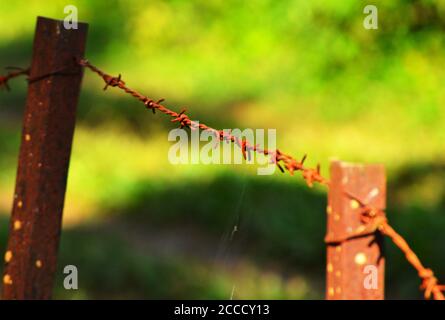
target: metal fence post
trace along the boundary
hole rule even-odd
[[[382,237],[378,233],[334,243],[327,244],[327,266],[326,271],[327,275],[326,298],[330,300],[347,299],[375,300],[384,298],[384,258],[382,250]],[[373,206],[383,209],[386,204],[386,179],[383,165],[362,165],[333,161],[331,165],[331,183],[328,198],[327,217],[327,238],[334,239],[345,239],[361,226],[359,203],[349,197],[345,192],[352,194],[362,201]]]
[[[88,24],[78,23],[78,29],[65,29],[62,21],[38,17],[35,35],[27,98],[24,116],[22,136],[7,249],[4,257],[6,263],[3,278],[3,299],[51,299],[52,290],[56,268],[62,216],[77,104],[83,71],[74,61],[73,57],[83,57]]]

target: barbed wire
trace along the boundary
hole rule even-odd
[[[11,71],[7,74],[5,76],[1,76],[0,74],[0,89],[3,88],[4,88],[8,91],[10,91],[10,87],[9,86],[8,81],[16,77],[23,75],[29,75],[29,68],[25,69],[17,67],[7,67],[6,69],[14,70],[16,71]]]
[[[306,159],[306,155],[299,161],[289,155],[285,154],[278,149],[274,150],[270,150],[261,148],[257,145],[253,145],[247,141],[233,135],[229,132],[224,130],[217,130],[204,124],[192,121],[186,113],[186,109],[182,109],[179,113],[167,108],[160,103],[164,101],[164,98],[156,101],[128,87],[122,79],[120,74],[116,77],[110,76],[91,64],[85,58],[78,61],[80,65],[89,69],[102,77],[105,83],[104,91],[109,87],[118,87],[142,102],[147,108],[153,111],[157,110],[173,118],[171,122],[178,122],[181,128],[188,127],[192,130],[199,129],[210,132],[222,141],[227,141],[235,143],[241,149],[244,159],[252,152],[256,152],[270,157],[271,163],[276,164],[282,173],[286,169],[292,175],[297,171],[301,171],[304,178],[309,186],[313,186],[314,183],[318,183],[328,185],[329,181],[321,176],[319,164],[315,169],[303,166]]]
[[[431,269],[425,267],[415,253],[410,247],[404,238],[391,227],[383,210],[370,206],[355,196],[348,192],[344,192],[346,196],[355,201],[359,204],[359,208],[361,220],[364,224],[356,229],[356,231],[346,238],[339,241],[342,242],[365,235],[369,235],[379,231],[390,238],[395,245],[404,253],[407,260],[416,270],[422,281],[421,285],[421,289],[424,290],[424,295],[426,299],[430,299],[432,294],[435,300],[445,300],[445,297],[442,292],[445,288],[445,285],[438,284],[438,280]],[[336,240],[326,239],[326,243],[336,242]]]
[[[120,75],[114,77],[104,72],[85,59],[80,59],[76,62],[81,66],[90,70],[101,77],[105,81],[104,91],[111,87],[117,87],[142,102],[146,108],[154,113],[156,110],[173,118],[171,122],[179,123],[180,128],[188,127],[192,130],[201,130],[210,132],[221,141],[233,142],[241,149],[244,159],[250,158],[251,152],[256,152],[270,157],[270,162],[275,165],[284,173],[286,169],[292,176],[296,172],[300,172],[307,185],[311,188],[316,182],[330,189],[330,181],[321,175],[319,163],[314,169],[304,165],[307,155],[298,160],[290,155],[282,152],[278,149],[270,150],[253,145],[246,140],[233,135],[228,131],[215,129],[202,123],[191,120],[184,108],[178,113],[161,104],[165,99],[154,100],[127,86]],[[345,195],[359,204],[358,210],[363,224],[347,237],[342,239],[336,239],[324,238],[327,244],[336,243],[338,244],[355,238],[374,234],[378,232],[389,237],[396,246],[404,253],[407,260],[417,272],[422,282],[420,287],[424,292],[424,297],[429,300],[432,296],[435,300],[445,300],[444,291],[445,285],[440,285],[432,270],[425,267],[403,237],[392,228],[387,219],[384,210],[371,206],[345,190]],[[5,86],[9,91],[8,80],[20,75],[29,74],[29,69],[18,69],[18,71],[12,72],[5,76],[0,76],[0,87]],[[56,75],[56,72],[49,75]]]
[[[246,159],[246,152],[250,153],[251,151],[271,156],[271,163],[275,163],[283,173],[283,166],[292,176],[295,171],[300,171],[308,186],[312,187],[315,182],[324,185],[328,188],[331,186],[329,180],[323,177],[320,172],[320,165],[318,164],[316,168],[311,168],[304,166],[306,155],[299,161],[289,155],[282,152],[278,149],[274,150],[263,149],[222,130],[217,130],[201,123],[198,124],[190,119],[184,109],[178,113],[167,108],[161,104],[162,100],[155,101],[128,87],[122,79],[120,74],[116,77],[111,76],[94,66],[85,59],[78,60],[80,65],[87,68],[102,77],[105,83],[104,91],[110,86],[119,88],[141,101],[146,107],[154,112],[157,110],[174,118],[171,122],[178,122],[181,128],[188,127],[192,130],[199,129],[206,131],[210,131],[222,140],[231,141],[240,147],[244,158]],[[425,291],[425,298],[429,299],[433,294],[433,298],[439,300],[445,300],[444,294],[440,291],[445,290],[445,285],[440,285],[432,270],[424,267],[420,260],[401,235],[399,234],[390,226],[383,210],[371,207],[359,199],[345,192],[346,196],[353,197],[360,205],[360,217],[366,228],[358,229],[353,236],[357,237],[368,233],[371,234],[379,231],[390,238],[400,249],[405,255],[407,260],[417,271],[419,276],[422,280],[421,288]]]

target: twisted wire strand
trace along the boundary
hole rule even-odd
[[[222,140],[231,141],[240,147],[244,157],[246,160],[246,153],[255,152],[271,156],[271,163],[275,163],[283,173],[283,166],[292,176],[295,171],[300,171],[308,186],[311,187],[316,183],[326,186],[329,190],[330,184],[329,180],[323,177],[320,172],[320,164],[315,168],[311,168],[304,166],[306,155],[299,161],[289,155],[282,152],[278,149],[274,150],[263,149],[222,130],[217,130],[204,124],[193,122],[185,112],[185,109],[178,113],[168,108],[161,104],[162,100],[155,101],[133,89],[129,88],[121,78],[120,74],[116,77],[111,76],[94,66],[85,59],[81,59],[78,63],[82,66],[89,69],[100,76],[104,80],[105,84],[104,91],[110,86],[119,88],[144,103],[145,106],[153,111],[158,110],[163,113],[172,117],[172,122],[178,122],[181,128],[188,127],[192,130],[200,129],[206,131],[210,131]],[[372,207],[356,199],[360,205],[361,209],[361,214],[363,222],[371,226],[373,232],[379,231],[390,238],[399,249],[404,253],[407,260],[417,271],[422,283],[420,288],[424,291],[424,295],[427,300],[432,297],[437,300],[445,300],[445,295],[441,292],[445,289],[445,285],[439,285],[436,277],[431,269],[425,268],[417,256],[402,236],[395,231],[389,224],[386,218],[383,210]],[[364,231],[358,232],[355,236],[365,233]]]
[[[306,155],[300,160],[282,152],[278,149],[272,150],[264,149],[250,143],[246,139],[241,139],[224,130],[218,130],[201,123],[191,120],[184,109],[177,113],[162,104],[165,99],[154,100],[127,86],[121,78],[120,74],[116,77],[111,76],[98,68],[85,59],[80,59],[76,62],[81,66],[90,70],[101,77],[105,83],[104,91],[109,87],[117,87],[143,103],[145,107],[155,113],[156,110],[173,118],[171,121],[179,124],[181,128],[188,127],[192,130],[198,129],[210,132],[222,141],[232,142],[241,149],[244,159],[250,158],[250,152],[256,152],[270,157],[271,163],[275,164],[284,173],[286,169],[291,175],[299,171],[310,188],[316,183],[323,185],[329,189],[331,182],[320,174],[320,164],[313,168],[305,166]],[[444,291],[445,285],[440,285],[432,270],[425,267],[403,237],[393,229],[386,218],[384,210],[372,207],[346,191],[344,195],[358,201],[361,219],[364,225],[349,237],[342,239],[325,239],[326,243],[341,243],[360,236],[369,235],[380,232],[390,238],[395,245],[404,253],[407,260],[417,272],[422,281],[420,287],[426,299],[445,300]],[[4,87],[9,91],[8,80],[23,75],[29,75],[29,69],[18,69],[17,71],[11,72],[4,76],[0,76],[0,87]]]
[[[12,69],[16,71],[11,71],[7,74],[5,76],[1,76],[0,74],[0,88],[4,88],[8,91],[10,91],[11,90],[8,83],[11,79],[18,77],[22,75],[29,75],[30,68],[25,69],[13,67],[6,68],[8,69]]]

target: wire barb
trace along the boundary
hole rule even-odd
[[[103,79],[105,82],[105,87],[103,88],[104,92],[109,86],[114,87],[121,85],[125,85],[125,81],[124,83],[121,79],[121,74],[119,74],[118,77],[113,77],[108,75],[104,75],[103,78]]]

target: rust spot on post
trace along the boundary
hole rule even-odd
[[[21,221],[17,220],[15,222],[14,220],[13,229],[13,230],[17,230],[16,231],[21,229]]]
[[[47,299],[51,297],[56,266],[64,200],[75,120],[76,108],[82,76],[82,69],[75,63],[74,57],[83,57],[87,31],[87,24],[78,23],[78,29],[65,30],[61,21],[38,17],[33,49],[32,63],[26,104],[15,191],[15,199],[12,212],[7,250],[13,253],[13,258],[6,264],[3,280],[3,299]]]

